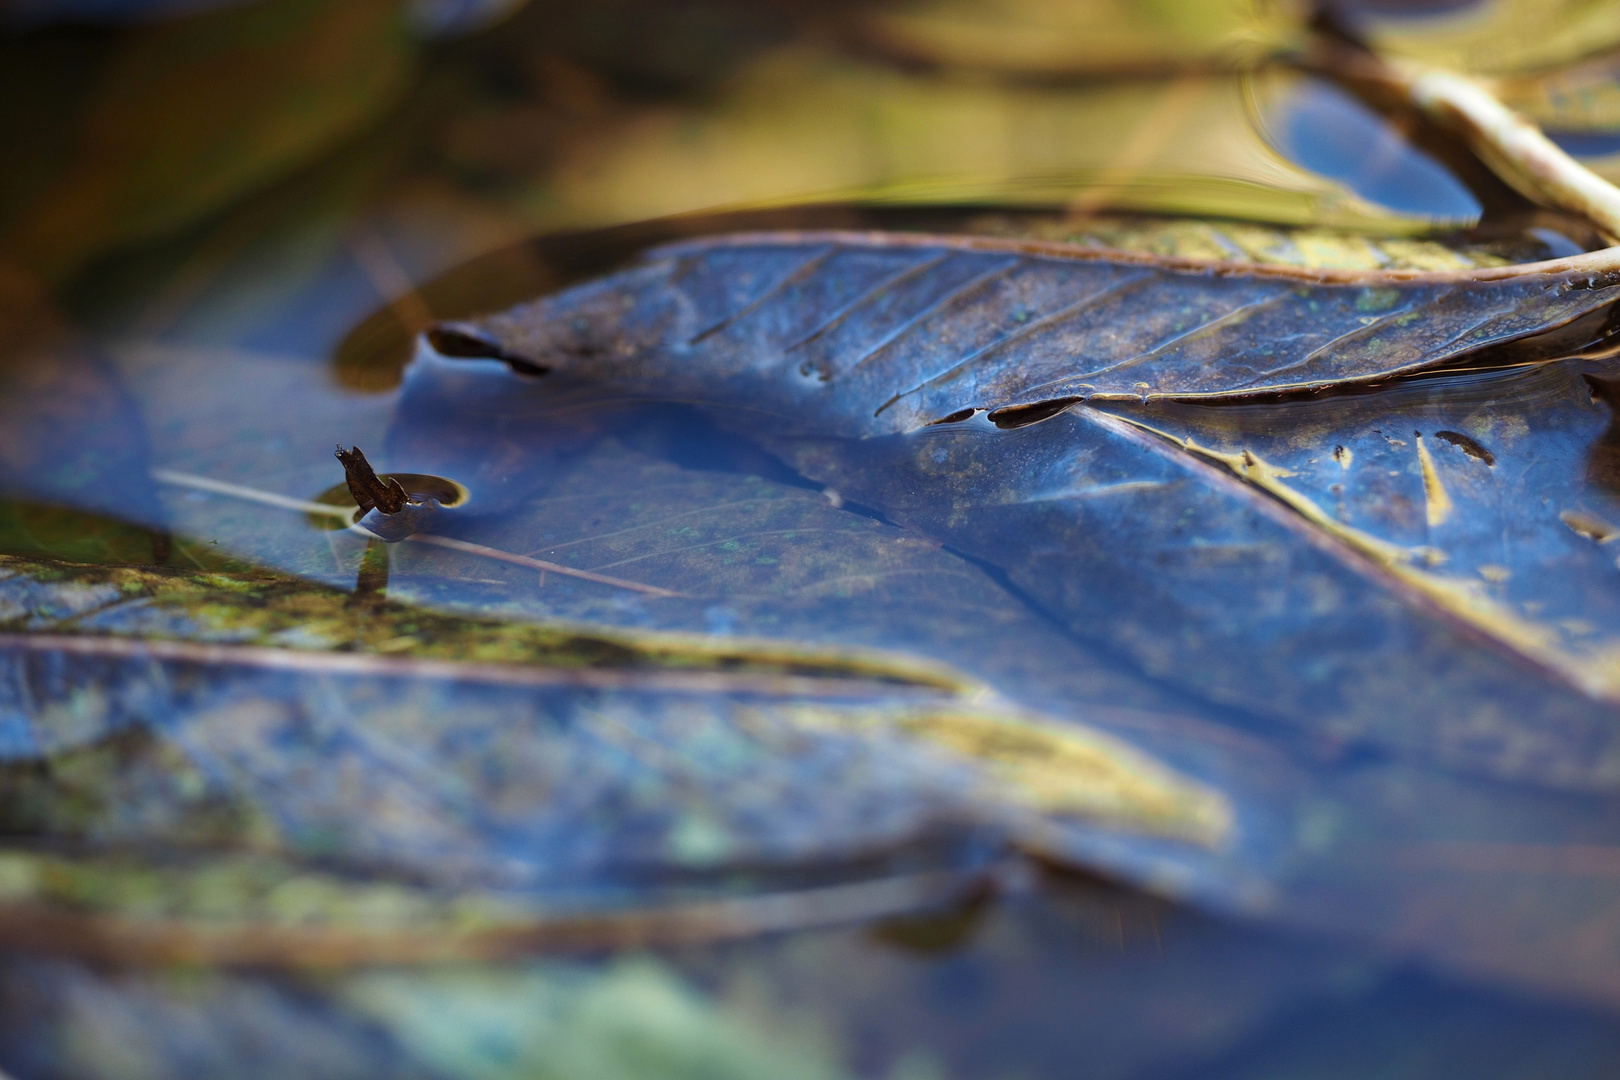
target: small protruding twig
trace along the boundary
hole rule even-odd
[[[1573,159],[1531,122],[1498,100],[1491,81],[1432,68],[1401,59],[1380,57],[1367,50],[1319,38],[1304,59],[1306,65],[1326,74],[1370,86],[1405,101],[1445,129],[1461,137],[1495,175],[1534,202],[1582,216],[1613,243],[1620,239],[1620,189]],[[1607,271],[1615,267],[1620,246],[1593,253],[1588,262]]]
[[[347,485],[362,512],[368,512],[375,508],[383,514],[395,514],[404,509],[408,500],[407,494],[397,481],[391,478],[385,481],[380,479],[358,446],[347,451],[339,444],[335,455],[344,466]]]

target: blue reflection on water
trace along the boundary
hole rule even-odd
[[[1266,127],[1275,149],[1302,166],[1342,183],[1364,198],[1397,212],[1450,221],[1475,221],[1483,211],[1477,199],[1443,164],[1407,140],[1393,125],[1345,91],[1319,79],[1302,79]]]
[[[1620,132],[1579,132],[1547,130],[1546,134],[1561,148],[1571,155],[1578,157],[1604,157],[1620,153]]]

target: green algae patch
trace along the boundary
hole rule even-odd
[[[486,664],[515,664],[571,669],[640,669],[875,681],[951,693],[969,692],[974,684],[943,667],[888,654],[801,648],[791,643],[730,639],[715,641],[695,635],[655,634],[514,622],[436,613],[396,603],[356,605],[354,594],[262,570],[192,571],[154,566],[104,566],[0,555],[0,631],[54,632],[360,654]]]

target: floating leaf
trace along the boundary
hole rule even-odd
[[[311,523],[307,498],[342,482],[329,452],[336,425],[376,451],[380,468],[457,477],[469,493],[441,527],[466,548],[405,541],[391,547],[387,596],[410,604],[480,614],[466,643],[501,642],[505,663],[443,666],[386,602],[373,633],[343,593],[260,581],[237,617],[199,624],[201,606],[158,590],[213,589],[199,576],[114,570],[147,590],[126,603],[73,587],[33,592],[62,610],[10,654],[28,662],[30,700],[54,702],[46,728],[65,779],[41,802],[38,766],[23,760],[33,807],[58,808],[35,836],[146,836],[151,851],[243,821],[244,862],[271,867],[264,886],[357,864],[328,894],[335,912],[373,888],[414,890],[408,931],[380,939],[352,926],[266,935],[265,893],[248,890],[209,947],[222,956],[307,956],[324,941],[356,958],[599,942],[749,932],[770,911],[803,922],[938,901],[1009,842],[1177,896],[1388,943],[1440,911],[1458,916],[1455,932],[1422,938],[1435,961],[1609,995],[1612,965],[1574,933],[1541,933],[1533,950],[1509,948],[1502,934],[1527,896],[1543,914],[1602,904],[1603,881],[1531,874],[1485,904],[1478,875],[1430,873],[1423,844],[1602,844],[1613,823],[1605,801],[1566,794],[1608,783],[1574,738],[1610,727],[1605,709],[1513,666],[1312,543],[1267,496],[1123,419],[1071,413],[1007,431],[978,420],[863,441],[799,435],[767,413],[720,408],[706,424],[683,407],[629,405],[613,387],[553,376],[519,377],[491,361],[426,358],[412,371],[387,438],[376,429],[374,397],[323,406],[306,367],[200,350],[132,371],[167,470],[217,470],[217,487],[162,485],[179,554],[209,536],[234,552],[351,585],[364,541]],[[509,662],[580,621],[735,636],[739,659],[770,638],[820,655],[903,649],[998,695],[845,678],[717,673],[565,659],[561,671]],[[89,853],[47,853],[99,906],[44,892],[26,912],[70,918],[63,939],[150,959],[198,938],[201,908],[143,914],[118,906],[150,868]],[[1139,823],[1096,813],[1112,782],[1053,790],[1094,728],[1120,739],[1121,776],[1180,776],[1182,826],[1167,834],[1152,784],[1127,786]],[[639,791],[638,832],[533,799],[558,768],[573,792]],[[551,852],[533,831],[564,819],[580,860],[525,890],[478,877],[514,868],[503,834],[529,859]],[[151,776],[125,755],[145,729],[189,763],[137,803],[87,765]],[[212,387],[227,388],[222,413],[291,395],[312,407],[254,421],[249,441],[185,423]],[[130,806],[160,807],[195,774],[219,778],[192,818],[157,815],[146,833]],[[516,894],[487,936],[447,935],[454,904]],[[679,595],[648,596],[479,554],[474,547],[659,586]],[[597,840],[662,869],[626,882],[590,859]],[[887,846],[909,820],[944,845],[902,855]],[[801,892],[850,886],[862,906],[805,904]],[[590,641],[668,641],[668,636],[594,628]],[[509,759],[522,745],[523,780],[476,763]],[[496,631],[492,615],[553,625]],[[179,703],[134,690],[187,687]],[[114,793],[85,813],[82,791]],[[321,636],[298,633],[303,604]],[[285,446],[267,471],[261,445]],[[619,760],[620,772],[569,766]],[[195,895],[182,874],[167,895]],[[356,785],[339,799],[326,777]]]
[[[634,563],[726,610],[727,628],[769,624],[790,635],[881,640],[960,665],[1056,718],[1088,718],[1217,784],[1235,808],[1233,840],[1206,861],[1156,862],[1150,878],[1201,891],[1242,872],[1234,897],[1286,920],[1341,934],[1404,935],[1440,910],[1467,918],[1452,935],[1428,935],[1424,949],[1443,962],[1611,995],[1609,957],[1560,932],[1538,935],[1535,949],[1505,948],[1501,934],[1530,903],[1548,926],[1580,926],[1551,912],[1604,907],[1601,874],[1579,882],[1539,870],[1516,877],[1500,903],[1481,900],[1479,875],[1432,872],[1421,851],[1521,842],[1560,852],[1563,844],[1603,843],[1614,781],[1613,706],[1585,695],[1558,672],[1434,605],[1241,472],[1242,467],[1191,453],[1119,404],[1071,409],[1037,424],[1002,430],[979,419],[870,438],[819,435],[752,390],[702,411],[773,451],[802,477],[837,491],[843,510],[801,488],[801,508],[819,503],[827,521],[884,519],[945,545],[938,558],[981,568],[1000,590],[985,598],[961,576],[922,576],[915,591],[869,579],[845,602],[812,606],[726,567],[733,551],[747,564],[767,534],[720,492],[770,488],[734,475],[770,470],[700,424],[691,445],[675,440],[658,409],[625,411],[619,387],[588,385],[588,372],[520,378],[491,362],[424,357],[410,370],[389,459],[468,476],[470,489],[501,500],[499,514],[461,520],[458,535],[514,549],[541,537],[540,554],[586,568]],[[1141,715],[1113,711],[1132,668],[1193,693],[1203,704],[1194,718],[1161,699]],[[1140,839],[1099,852],[1061,836],[1022,838],[1065,863],[1130,865],[1155,849]],[[770,541],[791,590],[802,565],[825,551],[801,522]],[[415,571],[424,602],[466,603],[448,563]],[[512,606],[540,613],[588,610],[542,589],[507,591]],[[684,622],[683,600],[664,599],[615,617]],[[594,391],[600,435],[580,440]],[[1217,415],[1241,406],[1175,406]]]
[[[1620,278],[1601,254],[1536,265],[1440,274],[1319,272],[1233,268],[1061,246],[957,238],[831,234],[737,236],[660,249],[634,269],[487,320],[479,327],[439,330],[445,348],[613,382],[643,396],[726,402],[744,396],[822,432],[864,436],[907,431],[987,413],[1001,427],[1032,421],[1075,401],[1184,399],[1320,390],[1436,368],[1484,348],[1564,329],[1545,350],[1570,349],[1598,340]]]
[[[1379,380],[1603,311],[1612,287],[1594,287],[1581,261],[1463,277],[1420,275],[1319,282],[1274,272],[1217,272],[1086,253],[958,241],[825,235],[724,240],[666,250],[636,269],[448,335],[464,350],[558,371],[559,387],[538,380],[527,393],[541,400],[582,379],[709,405],[731,429],[749,432],[813,479],[999,568],[1028,595],[1079,633],[1124,650],[1157,675],[1308,727],[1410,748],[1461,767],[1562,785],[1607,788],[1613,781],[1610,708],[1543,686],[1520,687],[1433,617],[1436,611],[1591,694],[1610,698],[1605,644],[1571,652],[1560,633],[1492,598],[1488,575],[1515,571],[1475,554],[1488,576],[1470,583],[1435,569],[1449,554],[1383,528],[1357,529],[1289,485],[1296,450],[1274,463],[1271,446],[1298,446],[1297,429],[1271,426],[1264,444],[1208,449],[1194,435],[1157,434],[1150,420],[1089,410],[1022,428],[1073,404],[1188,399]],[[1410,462],[1423,529],[1438,536],[1469,491],[1451,476],[1451,454],[1486,470],[1477,413],[1435,425]],[[415,401],[469,394],[476,380],[466,362],[427,355],[413,371]],[[1540,515],[1554,545],[1527,541],[1521,557],[1538,564],[1582,537],[1608,538],[1612,530],[1588,516]],[[1308,443],[1317,476],[1347,467],[1366,437],[1344,430]],[[1414,610],[1391,609],[1367,580],[1369,560]],[[1383,522],[1400,517],[1386,478],[1367,495]],[[1589,434],[1604,415],[1584,396],[1576,405]],[[1434,697],[1419,728],[1404,721],[1420,694]],[[1520,693],[1537,724],[1515,720],[1507,703]],[[1489,494],[1493,507],[1540,506],[1514,495]],[[1340,458],[1324,439],[1344,439]]]
[[[614,269],[650,246],[690,237],[788,227],[938,232],[942,227],[972,235],[1059,242],[1160,256],[1336,270],[1459,270],[1545,260],[1568,254],[1576,247],[1564,234],[1543,226],[1532,232],[1478,238],[1383,236],[1317,227],[1287,227],[1232,220],[1040,211],[1001,210],[972,214],[923,208],[831,205],[673,217],[607,229],[545,235],[491,250],[420,284],[413,296],[420,304],[409,313],[393,303],[362,319],[347,333],[332,355],[338,375],[346,386],[372,391],[394,387],[413,350],[415,337],[431,320],[464,318],[556,290]],[[1590,230],[1570,222],[1561,227],[1579,236]],[[474,231],[461,225],[461,236]]]
[[[1606,540],[1620,518],[1598,480],[1605,475],[1608,361],[1512,362],[1558,344],[1527,342],[1489,365],[1390,384],[1387,370],[1363,369],[1381,393],[1218,402],[1125,394],[1079,406],[1060,398],[1042,421],[997,427],[980,415],[932,425],[875,411],[894,393],[880,381],[891,363],[944,370],[981,352],[986,308],[919,305],[937,324],[886,307],[909,286],[960,256],[975,261],[952,284],[972,282],[979,267],[1056,283],[1096,271],[1151,272],[1154,286],[1288,282],[1283,302],[1300,302],[1292,334],[1276,327],[1261,340],[1308,353],[1335,334],[1334,317],[1364,327],[1351,299],[1376,288],[1409,300],[1429,288],[1520,298],[1518,334],[1579,293],[1599,333],[1607,290],[1558,285],[1581,261],[1485,273],[1475,283],[1444,275],[1321,277],[1114,259],[1041,246],[825,235],[731,239],[667,249],[634,268],[510,314],[438,331],[447,355],[424,350],[410,370],[388,449],[391,462],[461,474],[505,509],[486,520],[464,519],[465,536],[514,548],[540,533],[547,557],[622,572],[626,557],[659,572],[650,580],[733,598],[759,588],[687,562],[707,541],[645,527],[683,516],[681,531],[728,518],[712,494],[626,467],[624,441],[686,466],[772,476],[770,462],[733,449],[704,465],[662,434],[658,411],[623,411],[625,395],[673,398],[770,452],[804,482],[834,491],[849,517],[879,516],[987,570],[1008,610],[1034,610],[1093,651],[1235,713],[1230,720],[1119,728],[1140,744],[1210,755],[1237,813],[1236,842],[1188,878],[1250,866],[1267,911],[1318,929],[1404,935],[1442,909],[1465,921],[1422,947],[1443,962],[1612,995],[1609,946],[1586,953],[1575,928],[1607,911],[1601,870],[1510,869],[1518,843],[1547,866],[1604,836],[1620,755],[1606,675]],[[1028,701],[1050,692],[1078,717],[1085,692],[1051,683],[1060,639],[1010,627],[981,635],[984,654],[969,660],[951,644],[922,606],[910,648],[962,664]],[[822,354],[846,364],[891,339],[867,381],[805,374],[792,347],[829,320],[856,337]],[[1414,332],[1454,338],[1455,306],[1432,293]],[[1541,913],[1534,948],[1501,943],[1526,909]],[[1030,379],[1028,358],[1009,348],[993,366]],[[998,654],[1018,641],[1035,662],[1017,673]],[[1260,839],[1277,816],[1290,822],[1280,849]],[[1068,860],[1098,858],[1057,841],[1038,848]],[[1169,372],[1216,378],[1224,368],[1189,364]],[[1480,898],[1481,882],[1502,880],[1501,902]],[[730,601],[745,621],[772,609]],[[1058,355],[1088,360],[1096,347],[1075,346]],[[631,512],[653,490],[669,501]],[[1282,409],[1311,423],[1282,425]],[[1488,326],[1489,311],[1459,316]],[[530,465],[524,481],[504,461]]]
[[[1375,743],[1472,771],[1561,786],[1608,790],[1615,780],[1612,707],[1557,688],[1556,680],[1604,694],[1595,681],[1566,664],[1551,685],[1533,673],[1549,664],[1558,639],[1492,601],[1487,580],[1475,587],[1430,565],[1428,548],[1349,539],[1331,516],[1290,499],[1289,480],[1257,454],[1201,452],[1098,410],[1082,409],[1027,428],[1000,432],[982,421],[854,445],[772,440],[800,466],[915,529],[1000,566],[1020,589],[1082,636],[1122,651],[1157,676],[1328,737]],[[1526,547],[1523,558],[1540,561],[1574,546],[1554,536],[1555,547]],[[1412,519],[1403,507],[1372,498],[1369,511]],[[1484,635],[1522,664],[1508,667],[1475,636]],[[1375,473],[1381,495],[1390,495],[1387,465]],[[1421,465],[1411,466],[1421,499]],[[1333,446],[1315,451],[1331,462]]]
[[[550,324],[541,339],[579,347],[547,372],[466,325],[410,340],[431,316],[462,318],[614,268],[636,246],[624,232],[508,246],[439,290],[412,286],[596,203],[576,168],[671,115],[705,117],[699,95],[614,103],[612,81],[670,51],[725,114],[694,136],[741,129],[736,88],[772,89],[661,32],[728,22],[730,5],[537,7],[521,39],[507,33],[434,52],[434,77],[384,137],[162,249],[101,262],[73,291],[93,392],[55,425],[12,440],[0,583],[0,1068],[15,1075],[1061,1075],[1419,1074],[1441,1055],[1478,1076],[1600,1075],[1614,1052],[1608,1017],[1523,993],[1620,1002],[1608,282],[1570,287],[1510,265],[1590,247],[1590,231],[1490,199],[1478,232],[1413,236],[1443,216],[1410,205],[1383,237],[1361,203],[1276,198],[1276,217],[1345,227],[1096,217],[1198,147],[1108,146],[1104,172],[1063,171],[1049,189],[1070,211],[945,215],[932,225],[841,207],[797,227],[995,231],[1003,240],[934,249],[1048,265],[1107,264],[1047,241],[1136,250],[1170,335],[1173,284],[1287,283],[1294,319],[1215,327],[1216,353],[1160,355],[1169,393],[1269,345],[1349,329],[1326,297],[1408,288],[1398,356],[1367,351],[1308,383],[1320,391],[1148,397],[1135,384],[1078,403],[1021,384],[1114,345],[1046,322],[1069,270],[1017,266],[1005,307],[942,307],[866,366],[927,379],[980,353],[964,390],[988,404],[1044,407],[952,418],[797,372],[794,318],[845,310],[863,259],[896,253],[862,239],[775,294],[740,287],[754,269],[793,271],[761,244],[709,276],[710,246],[683,249],[685,279],[644,284],[628,333],[612,307]],[[1089,132],[1061,108],[1098,88],[857,61],[836,81],[807,62],[800,109],[760,110],[808,125],[865,90],[945,88],[955,110],[901,109],[849,176],[1019,199],[1018,171],[1073,163]],[[1283,136],[1321,133],[1278,71],[1242,83],[1211,77],[1256,52],[1203,53],[1186,34],[1147,64],[1191,50],[1198,74],[1165,96],[1162,70],[1133,115],[1188,109],[1336,181],[1373,192],[1383,158],[1352,147],[1336,165]],[[766,120],[757,138],[670,155],[682,206],[759,177],[763,189],[823,188],[824,160],[786,161]],[[346,528],[355,510],[330,449],[360,445],[408,494],[451,493],[384,543]],[[378,303],[348,363],[390,336],[419,358],[400,393],[346,394],[321,361]],[[1526,285],[1420,374],[1462,292]],[[1137,61],[1100,21],[1029,42]],[[524,952],[658,948],[658,957],[533,960]],[[914,118],[938,157],[883,159]],[[612,24],[588,73],[568,27]],[[1204,86],[1241,90],[1237,109],[1197,111]],[[1373,128],[1392,161],[1429,139]],[[0,394],[24,420],[51,398]]]
[[[1617,488],[1609,457],[1613,364],[1558,364],[1416,381],[1371,397],[1333,402],[1329,424],[1316,419],[1324,402],[1293,405],[1286,435],[1275,426],[1276,406],[1239,406],[1229,411],[1164,406],[1126,414],[1274,494],[1324,530],[1387,568],[1408,588],[1498,637],[1597,696],[1620,698],[1614,672],[1620,637],[1613,597],[1598,585],[1616,573],[1609,550]]]

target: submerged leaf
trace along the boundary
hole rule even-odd
[[[423,1059],[448,1075],[476,1080],[528,1080],[534,1076],[607,1080],[754,1080],[765,1075],[784,1080],[842,1080],[847,1074],[833,1063],[831,1048],[801,1032],[797,1038],[749,1024],[678,977],[663,964],[650,957],[621,960],[602,969],[555,966],[526,971],[448,973],[427,979],[376,972],[354,980],[343,991],[347,1002],[382,1022]],[[931,1076],[907,1069],[907,1076],[933,1080]]]
[[[741,687],[749,677],[833,680],[825,685],[880,686],[954,696],[972,695],[977,686],[950,671],[893,654],[845,652],[768,642],[718,642],[708,637],[671,635],[615,635],[591,630],[443,615],[396,603],[356,612],[345,593],[262,571],[190,572],[162,568],[100,567],[0,556],[0,627],[39,634],[66,633],[105,635],[145,642],[173,641],[394,656],[472,664],[539,664],[547,668],[710,673],[733,677]],[[129,655],[109,642],[106,656]],[[320,661],[311,657],[309,670],[319,670]]]
[[[1001,705],[964,677],[897,658],[656,635],[602,635],[440,616],[387,604],[357,614],[331,591],[270,577],[9,562],[0,587],[0,615],[32,633],[0,635],[0,828],[31,845],[0,862],[0,902],[12,943],[48,935],[54,946],[125,958],[284,962],[475,957],[528,948],[727,935],[902,911],[950,895],[995,852],[995,837],[1016,834],[1032,849],[1081,843],[1090,829],[1212,846],[1229,840],[1234,816],[1225,798],[1112,737]],[[83,929],[93,935],[77,947],[62,938]]]

